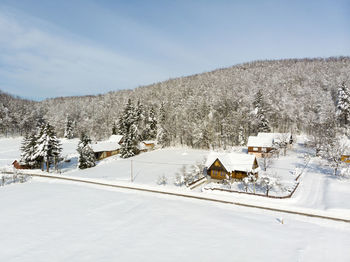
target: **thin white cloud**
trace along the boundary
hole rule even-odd
[[[166,78],[169,74],[160,67],[135,59],[126,56],[91,44],[86,41],[78,41],[74,39],[70,39],[66,36],[44,31],[31,25],[20,22],[16,16],[11,16],[0,13],[0,78],[0,88],[4,89],[9,92],[27,97],[50,97],[64,95],[95,93],[126,88],[135,87],[140,84],[150,83]]]

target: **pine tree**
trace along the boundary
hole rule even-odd
[[[155,113],[153,108],[152,106],[147,117],[146,115],[144,126],[143,134],[142,136],[143,140],[149,140],[147,139],[153,140],[151,139],[156,139],[157,135],[157,121],[155,115]]]
[[[34,157],[36,145],[36,141],[37,139],[35,134],[34,132],[31,134],[26,133],[22,142],[21,149],[21,158],[20,162],[28,166],[32,167],[36,167],[38,164],[38,162]]]
[[[79,163],[78,167],[81,169],[83,169],[93,167],[96,165],[95,161],[96,161],[94,153],[91,147],[91,140],[84,131],[81,135],[77,150],[79,154]]]
[[[112,128],[112,135],[117,135],[118,133],[118,129],[116,124],[114,121]]]
[[[254,103],[255,110],[254,110],[256,122],[256,131],[259,132],[270,132],[271,130],[269,126],[269,122],[267,118],[266,117],[266,112],[264,103],[263,99],[263,95],[261,91],[259,90],[257,93],[253,105]]]
[[[137,130],[137,138],[139,141],[143,140],[143,131],[145,127],[144,124],[145,120],[144,111],[143,105],[141,103],[139,99],[137,103],[137,104],[134,110],[135,126],[136,124]]]
[[[157,120],[155,114],[154,109],[152,106],[149,113],[149,138],[151,139],[155,139],[157,135]]]
[[[34,158],[36,159],[40,159],[42,163],[42,171],[43,169],[44,163],[45,161],[46,165],[47,172],[49,172],[49,168],[51,163],[54,162],[56,167],[59,159],[60,153],[62,150],[60,142],[57,138],[53,127],[48,122],[46,125],[42,126],[37,141],[35,148],[35,153]]]
[[[338,89],[337,108],[337,112],[338,120],[342,126],[346,126],[348,124],[350,117],[350,91],[348,87],[346,85],[344,81],[339,87]]]
[[[124,109],[122,116],[120,120],[120,125],[121,129],[120,130],[122,136],[123,134],[123,142],[122,142],[120,151],[121,157],[126,158],[136,155],[139,152],[138,147],[139,139],[138,135],[136,115],[135,110],[132,104],[130,99],[129,99]]]
[[[204,149],[209,149],[210,147],[210,142],[209,133],[207,125],[203,125],[201,131],[200,142],[201,140],[200,145],[200,147]]]
[[[160,108],[158,125],[157,140],[158,144],[159,144],[163,147],[169,146],[170,144],[170,139],[168,131],[165,126],[166,117],[165,113],[164,104],[162,103]]]
[[[68,139],[72,139],[74,136],[73,125],[74,127],[74,123],[68,116],[66,117],[65,126],[64,137]]]

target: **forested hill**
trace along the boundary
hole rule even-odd
[[[63,137],[66,117],[75,122],[75,134],[79,134],[81,130],[87,130],[91,136],[97,139],[105,138],[111,134],[113,123],[117,121],[129,97],[135,106],[139,100],[142,105],[143,116],[147,117],[152,106],[157,114],[162,103],[165,113],[163,122],[169,136],[170,144],[183,144],[196,147],[206,147],[208,143],[212,146],[222,146],[243,143],[248,135],[257,132],[261,115],[257,111],[257,107],[261,108],[261,113],[266,120],[269,128],[276,131],[312,132],[314,122],[321,124],[330,119],[335,119],[338,88],[345,83],[349,88],[350,82],[350,56],[324,59],[291,59],[271,61],[257,61],[238,65],[205,73],[172,79],[162,82],[130,90],[118,91],[96,96],[68,97],[50,99],[36,103],[11,97],[9,104],[9,95],[0,92],[0,132],[19,133],[30,130],[35,125],[36,119],[43,119],[50,122],[56,128],[57,134]]]

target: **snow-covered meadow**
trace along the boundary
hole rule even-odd
[[[67,140],[63,138],[63,156],[72,161],[61,163],[61,174],[53,173],[51,174],[80,178],[93,179],[113,183],[119,183],[142,186],[160,187],[164,189],[179,190],[191,190],[185,187],[179,187],[174,185],[176,173],[181,173],[184,164],[188,170],[193,165],[204,160],[209,151],[204,150],[198,150],[184,147],[160,149],[138,155],[128,159],[122,159],[118,155],[110,157],[98,162],[96,167],[83,170],[77,169],[77,154],[76,150],[78,139]],[[227,197],[236,201],[245,201],[251,203],[265,203],[270,205],[308,208],[331,211],[338,215],[350,216],[350,178],[333,177],[331,168],[326,167],[316,158],[311,158],[310,162],[303,174],[298,181],[299,185],[292,197],[288,199],[269,199],[258,196],[234,193],[230,193],[213,190],[207,190],[201,193]],[[281,156],[270,163],[268,168],[279,180],[282,185],[294,185],[296,176],[295,170],[303,170],[305,163],[304,155],[311,152],[300,143],[287,151],[287,156]],[[5,168],[9,169],[13,160],[19,159],[21,138],[0,139],[0,170]],[[157,185],[158,178],[164,175],[167,179],[167,184],[163,186]],[[200,193],[202,187],[206,187],[205,183],[193,190]],[[231,187],[238,187],[243,191],[239,181]],[[283,191],[278,193],[285,196],[289,191]],[[131,166],[132,164],[133,181],[131,183]],[[38,170],[30,170],[30,172],[42,173]],[[223,187],[222,183],[217,185],[219,188]],[[272,189],[271,194],[276,194]]]
[[[2,226],[0,237],[0,256],[2,261],[99,261],[237,261],[349,261],[350,231],[349,224],[258,210],[173,197],[131,192],[113,189],[106,189],[63,182],[51,181],[35,178],[24,184],[15,184],[0,188],[2,203],[0,222]]]

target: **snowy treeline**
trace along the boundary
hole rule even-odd
[[[324,59],[295,59],[272,61],[260,61],[243,64],[211,72],[173,79],[132,90],[123,90],[95,96],[71,97],[50,99],[40,102],[32,102],[13,98],[1,93],[0,114],[0,130],[1,134],[12,133],[22,133],[34,126],[32,119],[44,119],[56,127],[58,136],[78,136],[85,129],[93,139],[107,138],[115,130],[122,113],[129,98],[134,106],[139,100],[146,115],[151,113],[151,109],[164,132],[164,138],[169,145],[180,144],[201,148],[230,146],[244,144],[248,136],[259,131],[301,131],[313,134],[318,132],[320,126],[325,127],[334,123],[344,125],[348,123],[348,118],[337,113],[341,93],[337,90],[341,86],[350,86],[348,75],[350,71],[350,58],[346,57]]]

